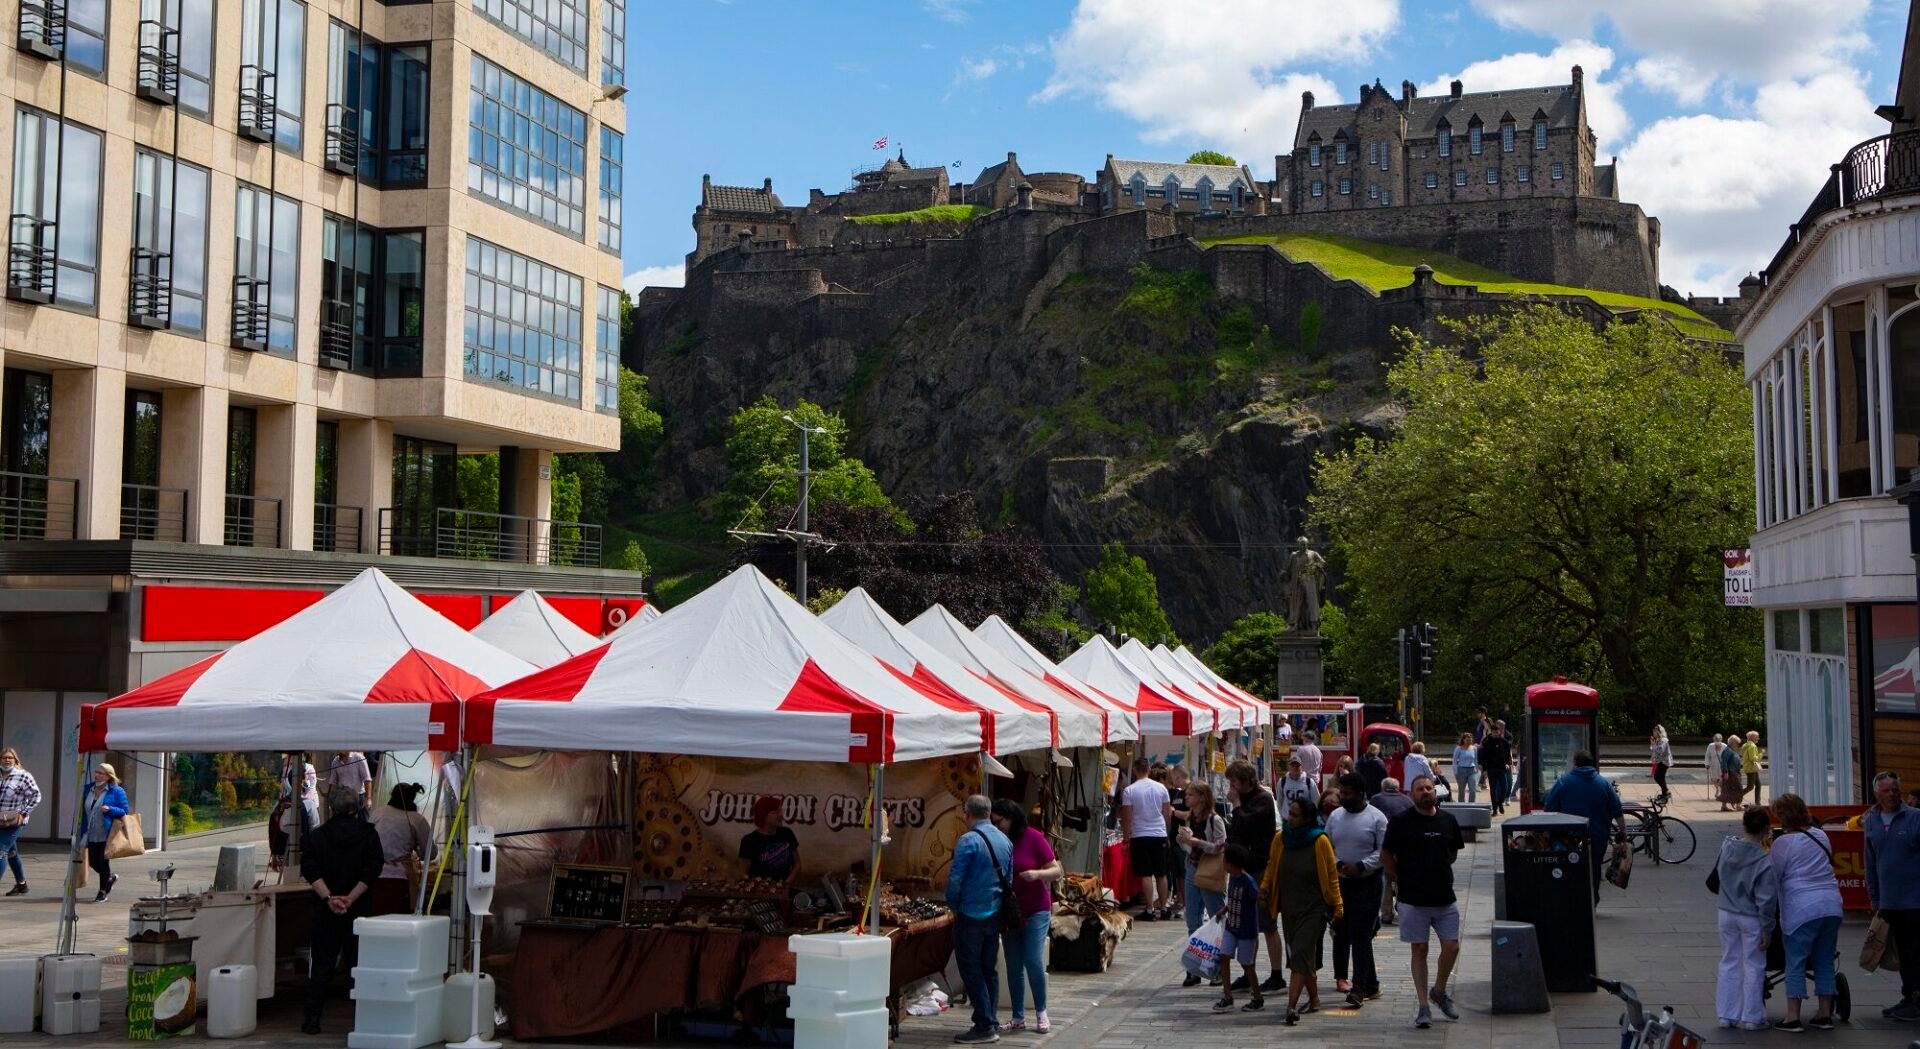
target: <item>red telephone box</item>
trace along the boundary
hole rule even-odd
[[[1525,750],[1522,756],[1521,803],[1523,813],[1538,810],[1546,792],[1563,772],[1572,767],[1573,754],[1583,750],[1597,757],[1599,698],[1597,690],[1557,675],[1550,681],[1528,686],[1525,691],[1526,707]]]

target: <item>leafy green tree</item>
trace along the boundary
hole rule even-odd
[[[847,428],[844,418],[804,399],[785,409],[772,396],[763,396],[758,402],[735,413],[726,443],[730,472],[722,496],[728,515],[750,529],[786,523],[786,512],[798,503],[799,433],[788,417],[816,432],[809,434],[810,508],[825,504],[885,509],[901,527],[910,527],[910,518],[889,499],[871,470],[860,460],[846,455]]]
[[[1208,149],[1202,149],[1191,153],[1185,163],[1194,164],[1229,166],[1237,166],[1238,162],[1231,156],[1219,151]]]
[[[1257,611],[1237,620],[1200,654],[1202,661],[1241,688],[1269,700],[1276,700],[1278,639],[1286,627],[1284,617],[1270,611]]]
[[[1457,327],[1466,354],[1413,337],[1388,379],[1405,408],[1396,433],[1386,442],[1363,438],[1349,451],[1318,460],[1313,514],[1330,536],[1352,600],[1349,639],[1362,657],[1391,664],[1393,627],[1429,620],[1442,630],[1429,701],[1429,725],[1460,717],[1478,694],[1505,700],[1526,682],[1562,672],[1600,687],[1611,730],[1645,732],[1655,721],[1688,732],[1714,712],[1755,710],[1764,690],[1760,623],[1748,610],[1722,608],[1718,550],[1749,534],[1753,499],[1751,401],[1739,370],[1718,348],[1684,342],[1668,325],[1621,320],[1598,332],[1582,319],[1544,306]]]
[[[651,573],[651,567],[640,543],[636,540],[628,540],[617,554],[609,562],[608,567],[626,571],[635,572],[645,575]]]
[[[1180,643],[1159,601],[1157,579],[1142,558],[1128,553],[1119,542],[1104,546],[1099,562],[1089,570],[1085,582],[1086,608],[1097,622],[1140,640],[1149,646],[1161,643],[1176,645]]]
[[[618,452],[561,454],[554,457],[554,472],[556,485],[564,477],[576,477],[580,492],[577,518],[562,518],[602,524],[644,510],[652,489],[654,461],[664,438],[664,419],[651,405],[645,376],[622,366],[619,379],[618,413],[621,423],[620,446]]]

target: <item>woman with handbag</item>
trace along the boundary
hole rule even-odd
[[[117,878],[111,870],[108,846],[117,825],[123,825],[129,810],[128,798],[112,765],[102,761],[94,770],[92,787],[84,796],[82,810],[87,844],[88,866],[99,877],[99,887],[94,902],[101,903],[108,900]]]
[[[1011,1020],[1004,1030],[1026,1031],[1024,988],[1030,983],[1036,1014],[1033,1030],[1044,1035],[1051,1030],[1046,1005],[1046,949],[1050,935],[1052,902],[1050,885],[1065,874],[1043,832],[1029,826],[1026,814],[1019,804],[1004,798],[993,802],[991,822],[1011,841],[1010,868],[1011,887],[1022,917],[1019,925],[1003,931],[1008,987],[1011,1003]]]
[[[1770,858],[1780,879],[1781,927],[1785,942],[1786,1017],[1775,1028],[1793,1033],[1810,1028],[1833,1030],[1837,938],[1843,914],[1842,902],[1833,864],[1833,847],[1824,832],[1815,826],[1803,800],[1796,793],[1778,795],[1771,810],[1782,831],[1774,840]],[[1806,973],[1812,967],[1820,1011],[1803,1025],[1801,1018],[1802,1006],[1807,996]]]
[[[11,896],[26,895],[29,889],[16,845],[19,836],[30,817],[31,812],[41,802],[41,792],[33,776],[21,765],[16,751],[12,747],[0,748],[0,857],[4,857],[15,879],[15,886],[5,894]]]
[[[1224,853],[1227,843],[1227,827],[1225,819],[1219,815],[1211,785],[1197,781],[1188,785],[1185,792],[1185,801],[1191,815],[1188,825],[1182,827],[1176,842],[1184,853],[1185,920],[1190,937],[1207,917],[1220,912],[1224,908],[1227,879]],[[1192,987],[1201,982],[1198,976],[1187,973],[1182,986]]]

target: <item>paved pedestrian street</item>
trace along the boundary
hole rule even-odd
[[[1375,941],[1385,995],[1361,1009],[1333,1008],[1303,1018],[1296,1028],[1284,1027],[1284,994],[1269,995],[1263,1012],[1214,1014],[1215,989],[1180,987],[1179,953],[1185,938],[1181,922],[1137,923],[1106,974],[1053,974],[1048,985],[1053,1034],[1008,1033],[1002,1045],[1046,1045],[1053,1049],[1160,1049],[1171,1044],[1239,1049],[1300,1040],[1352,1049],[1398,1049],[1426,1045],[1448,1049],[1525,1049],[1618,1045],[1619,1003],[1606,993],[1556,995],[1551,1015],[1495,1016],[1490,1013],[1489,926],[1494,914],[1494,873],[1499,857],[1496,832],[1468,846],[1455,867],[1463,914],[1463,946],[1454,994],[1463,1018],[1421,1032],[1410,1027],[1415,1008],[1406,948],[1388,926]],[[1786,1033],[1718,1030],[1713,1015],[1714,979],[1719,950],[1714,903],[1703,884],[1722,838],[1734,828],[1732,814],[1719,814],[1700,782],[1673,777],[1679,799],[1670,811],[1694,824],[1700,845],[1689,863],[1656,867],[1639,858],[1627,894],[1607,886],[1597,920],[1600,975],[1633,983],[1649,1007],[1672,1005],[1678,1017],[1717,1046],[1777,1045],[1796,1041]],[[126,902],[153,887],[145,872],[163,861],[178,865],[179,886],[209,881],[220,838],[202,837],[186,848],[115,864],[123,876],[113,904],[81,903],[80,943],[109,959],[103,1033],[90,1039],[6,1036],[7,1046],[118,1045],[125,971],[120,938],[125,935]],[[1853,985],[1854,1019],[1831,1032],[1809,1032],[1797,1041],[1831,1049],[1901,1049],[1920,1035],[1920,1025],[1883,1020],[1879,1010],[1897,996],[1897,975],[1861,973],[1855,965],[1866,922],[1850,915],[1840,938],[1841,967]],[[28,857],[34,897],[0,901],[0,954],[41,952],[51,945],[58,913],[59,854],[38,850]],[[263,1005],[261,1029],[253,1038],[224,1043],[241,1047],[342,1045],[352,1005],[339,993],[328,1009],[326,1035],[300,1036],[297,995],[288,988],[271,1007]],[[921,1049],[948,1045],[967,1025],[967,1009],[962,1005],[938,1017],[907,1017],[897,1046]],[[1652,793],[1646,774],[1608,770],[1629,800]],[[1322,972],[1324,1003],[1341,1001],[1333,989],[1330,967]],[[672,1049],[692,1049],[717,1042],[671,1042]],[[1781,1000],[1769,1000],[1770,1018],[1782,1016]]]

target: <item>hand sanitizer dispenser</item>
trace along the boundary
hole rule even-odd
[[[499,1049],[500,1043],[483,1038],[482,1033],[491,1028],[491,1022],[483,1023],[481,1011],[483,997],[491,999],[481,968],[483,920],[489,914],[498,875],[498,856],[491,827],[473,826],[470,830],[466,858],[466,903],[471,919],[472,970],[473,992],[471,996],[469,1036],[463,1041],[448,1044],[448,1049]]]

